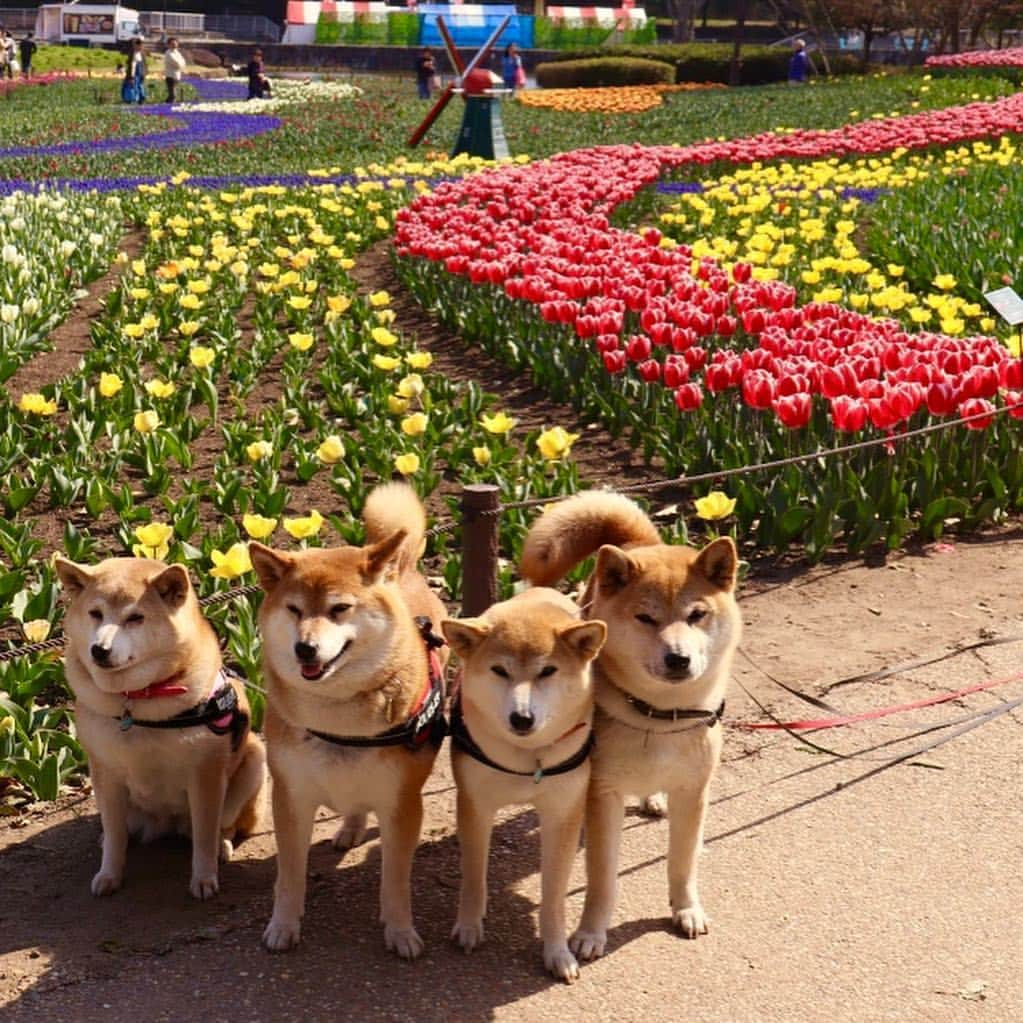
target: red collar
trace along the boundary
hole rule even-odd
[[[122,696],[127,700],[138,700],[180,695],[190,692],[188,687],[180,684],[180,680],[184,677],[185,671],[180,671],[160,682],[153,683],[142,689],[122,692]]]

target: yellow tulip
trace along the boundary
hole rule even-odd
[[[408,436],[413,437],[423,434],[427,428],[428,422],[428,418],[423,412],[417,412],[402,420],[401,425],[402,432]]]
[[[372,359],[372,364],[377,368],[386,371],[390,371],[398,368],[401,364],[401,358],[386,356],[382,354],[375,354]]]
[[[422,378],[419,374],[409,374],[400,381],[398,385],[398,394],[402,397],[410,399],[420,396],[424,389],[424,384]]]
[[[338,314],[344,313],[351,306],[351,298],[342,295],[340,296],[327,296],[326,303],[328,310]]]
[[[575,440],[580,436],[566,431],[561,426],[556,427],[545,430],[537,437],[536,444],[542,456],[549,461],[557,460],[568,454]]]
[[[504,435],[510,432],[515,425],[516,420],[502,411],[492,415],[483,414],[481,417],[481,423],[484,429],[489,433],[496,435]]]
[[[394,466],[399,473],[406,476],[411,475],[418,471],[420,464],[420,459],[415,453],[409,453],[396,456],[394,460]]]
[[[409,400],[397,395],[390,395],[388,398],[388,410],[391,414],[400,415],[404,413],[408,408],[409,404]]]
[[[382,346],[387,347],[393,346],[397,342],[398,338],[384,326],[376,326],[371,332],[371,336],[374,342]]]
[[[289,333],[289,342],[294,349],[303,352],[308,351],[312,346],[314,342],[313,334],[298,332]]]
[[[933,280],[933,285],[937,288],[943,291],[950,291],[956,287],[957,281],[953,275],[949,274],[938,274]]]
[[[210,289],[210,281],[203,279],[189,281],[187,287],[189,292],[198,295],[206,294]]]
[[[173,383],[156,379],[152,379],[144,384],[145,389],[150,396],[157,398],[167,398],[174,394],[176,389]]]
[[[412,352],[406,356],[406,361],[411,368],[418,370],[423,370],[427,369],[432,365],[433,357],[431,353],[427,352]]]
[[[305,296],[293,295],[289,297],[287,304],[294,310],[301,311],[307,310],[310,306],[312,300]]]
[[[204,369],[209,367],[214,362],[216,355],[215,350],[209,347],[201,346],[193,346],[189,352],[189,358],[192,366],[198,369]]]
[[[196,310],[202,307],[202,301],[196,294],[188,293],[181,296],[179,303],[182,308],[190,310]]]
[[[34,619],[27,622],[22,623],[22,631],[26,640],[31,643],[36,643],[43,642],[49,635],[51,628],[51,623],[46,619]]]
[[[321,527],[324,520],[321,514],[314,509],[308,516],[301,518],[285,518],[282,523],[286,531],[295,539],[303,540],[316,535]]]
[[[215,549],[211,551],[211,558],[215,567],[210,570],[209,574],[214,577],[228,579],[236,578],[252,570],[252,564],[250,558],[247,543],[239,542],[232,545],[225,553]]]
[[[385,289],[369,294],[369,300],[371,307],[378,308],[389,305],[391,300],[389,294]]]
[[[271,443],[265,440],[258,440],[247,445],[246,450],[247,457],[253,462],[257,462],[272,455],[273,451],[273,447]]]
[[[484,467],[490,464],[492,456],[490,448],[486,446],[476,446],[472,448],[473,458],[479,466]]]
[[[331,465],[336,463],[344,457],[345,453],[345,448],[343,442],[339,436],[335,435],[330,435],[320,444],[317,450],[317,457],[325,464]]]
[[[696,513],[702,519],[709,521],[722,520],[733,513],[736,503],[736,499],[727,497],[726,493],[719,491],[712,491],[707,496],[695,500]]]
[[[166,523],[153,522],[136,527],[133,534],[142,546],[154,549],[168,544],[173,535],[173,528]]]
[[[277,519],[269,518],[256,514],[245,514],[242,521],[243,527],[248,536],[257,540],[263,540],[273,533],[277,526]]]
[[[141,323],[128,323],[123,325],[121,329],[123,334],[128,337],[134,339],[138,339],[142,337],[145,331]]]
[[[160,426],[160,420],[158,414],[153,410],[144,410],[135,414],[133,422],[134,427],[137,432],[144,434],[152,433]]]
[[[112,397],[119,393],[123,386],[121,378],[116,374],[104,372],[100,374],[99,390],[101,395],[106,398]]]

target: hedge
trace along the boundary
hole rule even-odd
[[[661,84],[673,84],[675,79],[674,68],[665,62],[631,57],[620,57],[616,56],[542,63],[537,65],[535,71],[537,83],[541,88],[564,88]]]

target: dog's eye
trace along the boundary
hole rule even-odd
[[[493,665],[491,670],[497,675],[502,678],[507,679],[510,677],[508,672],[503,666],[499,665]]]
[[[555,665],[545,665],[540,671],[538,677],[541,678],[546,678],[555,674],[558,670]]]
[[[136,612],[131,614],[126,617],[125,622],[127,624],[141,624],[144,620],[144,616],[140,613]]]
[[[644,624],[651,625],[655,625],[657,624],[655,620],[651,615],[644,613],[640,613],[635,616],[636,620]]]
[[[336,603],[331,606],[329,612],[330,616],[335,618],[341,616],[351,608],[351,605],[346,603]]]
[[[89,612],[89,617],[98,622],[103,620],[103,615],[101,611],[97,609],[92,609]]]
[[[302,612],[300,608],[292,604],[288,604],[287,607],[288,612],[289,612],[297,618],[302,618]]]
[[[687,617],[687,623],[691,625],[697,624],[709,615],[707,609],[698,607],[691,610]]]

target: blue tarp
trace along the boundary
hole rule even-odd
[[[443,47],[443,41],[437,26],[437,16],[443,16],[445,24],[458,47],[479,48],[497,27],[505,15],[512,15],[511,20],[494,46],[498,51],[512,42],[520,48],[528,49],[534,46],[534,19],[530,16],[517,16],[515,5],[486,5],[486,13],[470,15],[452,14],[448,5],[420,4],[415,10],[420,16],[420,46]]]

